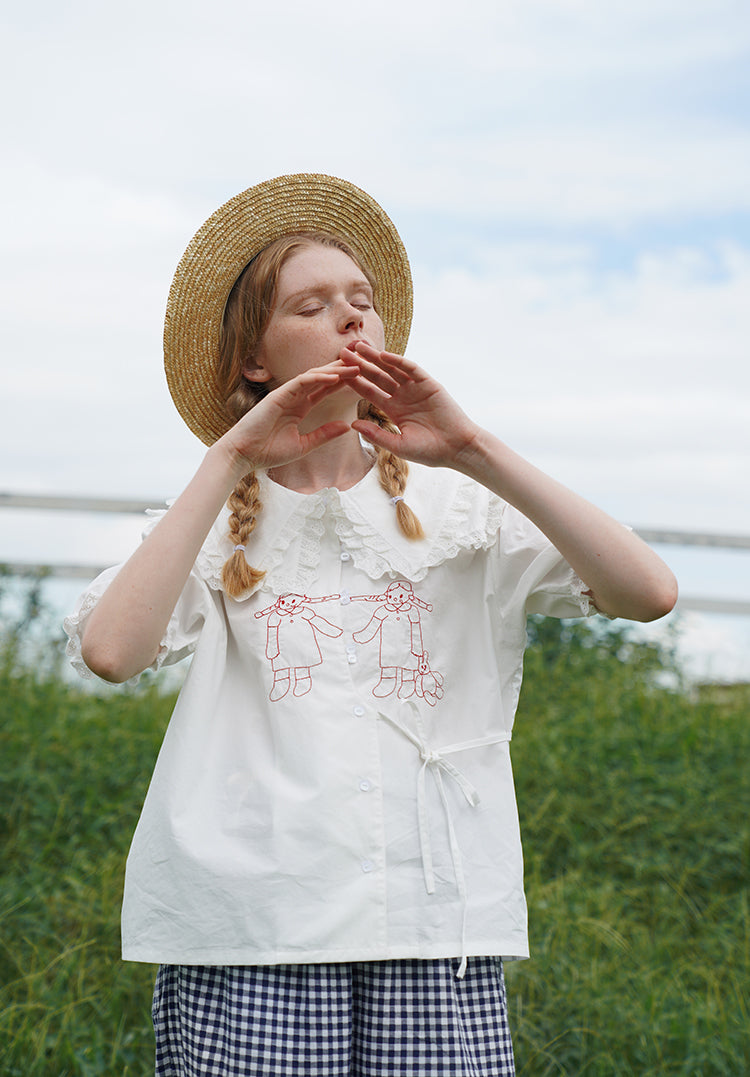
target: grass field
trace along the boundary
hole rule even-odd
[[[671,658],[616,631],[599,636],[583,625],[534,624],[513,751],[524,837],[533,959],[506,968],[518,1071],[523,1077],[667,1075],[706,1077],[749,1074],[750,920],[748,914],[748,752],[750,737],[748,686],[698,694],[662,685],[662,669],[672,670]],[[149,1007],[154,969],[119,961],[119,907],[125,854],[173,701],[155,688],[90,694],[55,677],[53,661],[43,676],[29,674],[9,645],[0,668],[0,793],[2,808],[0,839],[0,1077],[144,1077],[153,1071]]]

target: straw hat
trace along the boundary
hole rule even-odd
[[[168,385],[177,409],[191,430],[206,444],[211,444],[231,427],[216,386],[221,324],[228,296],[245,265],[268,244],[286,234],[308,231],[325,231],[340,237],[361,253],[378,281],[378,305],[384,325],[387,351],[404,354],[412,316],[412,280],[405,248],[391,220],[369,195],[347,181],[321,174],[298,174],[276,177],[248,189],[222,205],[196,233],[177,268],[168,298],[164,335],[165,368]]]

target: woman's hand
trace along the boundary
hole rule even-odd
[[[347,422],[337,419],[323,422],[316,427],[309,413],[328,397],[356,379],[358,370],[338,360],[326,366],[312,369],[272,390],[230,429],[216,444],[224,448],[235,459],[238,472],[243,474],[252,469],[268,469],[281,466],[296,460],[326,443],[349,432],[351,428]]]
[[[153,661],[171,615],[196,557],[210,529],[236,482],[252,468],[270,468],[298,458],[327,442],[352,430],[347,422],[337,420],[316,423],[310,411],[356,377],[356,370],[337,361],[322,368],[311,370],[273,390],[206,452],[204,460],[185,490],[124,565],[91,614],[82,639],[82,654],[88,667],[106,680],[121,682],[142,671]],[[305,420],[312,429],[304,430]]]
[[[357,419],[353,426],[370,441],[405,458],[436,466],[447,466],[465,473],[516,507],[545,533],[587,585],[597,609],[611,615],[646,621],[661,617],[672,608],[676,599],[676,583],[670,570],[647,545],[617,522],[522,459],[497,438],[468,419],[446,391],[412,361],[356,343],[356,353],[342,352],[341,361],[357,366],[360,373],[352,385],[361,396],[381,409],[400,428],[400,435],[384,431],[373,423]]]
[[[369,420],[357,420],[351,425],[369,441],[406,459],[433,466],[449,466],[455,468],[461,459],[471,455],[480,428],[471,421],[443,387],[414,362],[395,354],[379,351],[362,342],[356,342],[355,351],[347,349],[341,352],[341,362],[357,368],[358,374],[352,384],[361,397],[372,403],[387,415],[399,429],[400,433],[388,432]]]

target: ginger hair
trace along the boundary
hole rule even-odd
[[[392,498],[400,498],[394,503],[399,528],[407,538],[415,540],[424,538],[424,532],[418,517],[403,499],[408,475],[408,464],[404,459],[382,448],[377,448],[376,462],[378,467],[380,487]],[[373,421],[382,428],[391,432],[397,432],[397,428],[382,411],[368,401],[360,400],[358,407],[358,418]]]
[[[362,257],[350,244],[328,233],[311,232],[284,236],[268,245],[251,260],[240,275],[229,296],[223,318],[217,374],[217,386],[223,399],[227,419],[234,424],[270,391],[265,384],[250,382],[242,371],[253,357],[272,315],[279,275],[286,262],[298,251],[317,245],[337,249],[348,255],[363,272],[373,288],[377,310],[377,284],[373,274]],[[255,472],[251,471],[241,479],[228,499],[229,516],[229,538],[235,548],[223,566],[222,580],[225,591],[231,596],[237,598],[254,589],[265,575],[250,565],[243,549],[253,532],[261,509],[260,485]],[[403,499],[408,471],[407,462],[387,450],[375,449],[381,488],[392,498],[400,498],[394,503],[397,521],[403,534],[410,539],[422,539],[424,534],[419,520]],[[358,407],[359,418],[375,422],[385,430],[398,431],[385,414],[369,402],[361,400]]]

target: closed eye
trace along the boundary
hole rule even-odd
[[[350,299],[350,303],[358,309],[367,310],[372,309],[372,298],[367,294],[360,293],[355,295]]]

